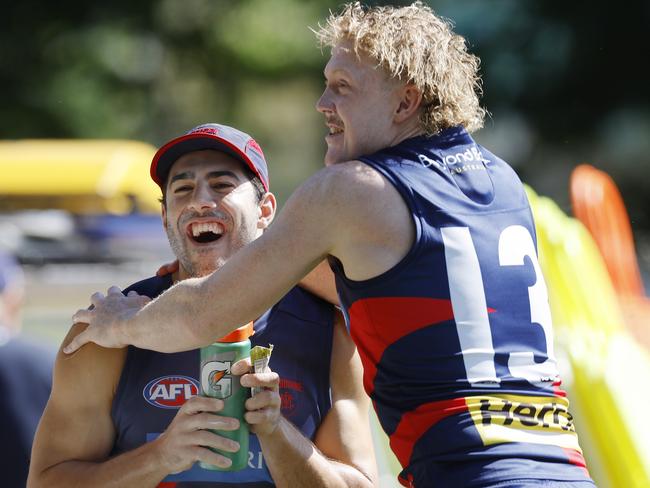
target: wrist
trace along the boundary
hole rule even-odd
[[[169,465],[168,460],[165,458],[163,446],[164,439],[163,438],[165,434],[163,433],[155,439],[141,446],[146,450],[146,461],[149,465],[152,471],[158,473],[163,477],[171,473],[168,467]]]
[[[121,347],[125,347],[129,345],[134,344],[134,337],[133,333],[135,328],[133,322],[134,322],[133,317],[129,317],[119,321],[114,324],[114,330],[115,336],[117,340]]]
[[[272,442],[276,442],[287,438],[285,430],[283,427],[284,417],[280,416],[279,420],[274,424],[266,428],[261,432],[255,431],[256,436],[261,440],[263,439]]]

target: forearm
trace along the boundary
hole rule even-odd
[[[36,473],[30,473],[27,488],[37,488],[41,487],[54,488],[59,487],[64,488],[87,487],[91,486],[95,488],[112,488],[135,487],[139,488],[156,487],[168,473],[156,454],[153,443],[148,443],[138,448],[102,462],[92,462],[72,460],[62,462]]]
[[[283,418],[273,433],[265,436],[258,436],[266,463],[278,488],[286,488],[298,486],[303,486],[329,488],[369,488],[374,485],[367,476],[355,467],[329,459],[322,454],[311,441],[303,436],[290,422]]]
[[[238,325],[228,327],[227,322],[218,320],[219,315],[219,299],[210,297],[206,277],[181,281],[144,307],[121,327],[126,343],[145,349],[168,353],[195,349],[209,344],[228,333]]]
[[[126,344],[167,353],[195,349],[212,343],[238,327],[255,319],[280,299],[316,263],[311,263],[304,269],[281,276],[283,268],[280,261],[255,241],[240,251],[215,273],[202,278],[194,278],[181,281],[144,307],[123,324],[120,332]],[[246,266],[250,261],[256,264]],[[241,269],[247,270],[242,274]]]

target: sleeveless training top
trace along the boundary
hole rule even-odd
[[[333,324],[333,306],[296,286],[281,300],[254,323],[255,333],[251,338],[252,345],[275,345],[270,364],[271,369],[280,375],[281,413],[308,438],[312,439],[318,427],[331,407],[329,380]],[[200,392],[198,350],[169,354],[140,349],[130,346],[112,408],[112,417],[117,433],[112,456],[134,449],[164,432],[185,400]],[[190,470],[166,477],[161,487],[185,487],[202,486],[252,488],[275,486],[265,463],[257,436],[251,433],[248,468],[237,472],[222,472],[202,469],[197,464]],[[132,290],[154,298],[172,285],[171,275],[163,277],[155,277],[139,282],[124,290],[125,294]]]
[[[521,181],[507,164],[476,143],[464,129],[456,126],[435,136],[418,136],[359,160],[377,170],[396,188],[412,213],[416,237],[411,250],[396,266],[381,275],[365,281],[347,280],[340,261],[330,258],[346,320],[364,365],[364,387],[371,397],[382,426],[403,468],[399,481],[420,486],[465,487],[512,479],[589,480],[565,395],[561,389],[554,358],[552,328],[547,292],[537,259],[535,230],[531,212]]]

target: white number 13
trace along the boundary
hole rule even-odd
[[[494,361],[494,350],[482,277],[477,255],[468,227],[443,227],[442,232],[452,305],[464,363],[468,380],[472,386],[497,387],[501,380],[496,373]],[[508,368],[513,377],[522,378],[532,383],[553,381],[557,375],[553,346],[552,320],[548,303],[548,293],[537,258],[532,237],[524,226],[509,226],[501,233],[498,245],[499,265],[504,266],[523,266],[525,256],[530,259],[534,267],[536,282],[528,288],[531,321],[532,325],[541,326],[545,335],[547,360],[537,363],[531,350],[513,351],[509,353]]]

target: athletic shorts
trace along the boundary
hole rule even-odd
[[[482,485],[481,488],[596,488],[596,485],[590,481],[559,481],[549,480],[527,479],[519,479],[515,480],[505,481],[487,485]]]

